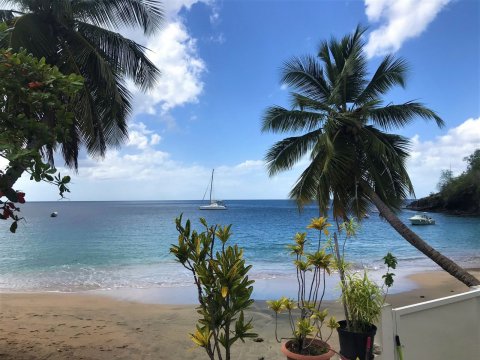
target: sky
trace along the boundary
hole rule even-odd
[[[418,100],[437,112],[445,121],[446,126],[440,129],[433,123],[418,119],[408,126],[394,131],[411,139],[411,155],[406,165],[418,198],[435,191],[442,169],[450,169],[458,176],[467,166],[462,159],[480,147],[480,6],[478,0],[384,0],[324,1],[236,0],[172,0],[164,3],[165,19],[162,30],[147,39],[136,29],[121,29],[122,34],[146,46],[149,50],[148,56],[163,71],[156,87],[147,93],[142,93],[130,85],[134,95],[134,109],[129,121],[129,141],[119,149],[110,149],[104,159],[95,159],[82,152],[77,173],[63,167],[60,158],[56,164],[62,175],[72,175],[70,200],[175,200],[202,199],[214,167],[215,171],[215,196],[220,199],[284,199],[307,164],[303,159],[293,169],[269,178],[263,158],[271,145],[288,135],[261,133],[261,118],[266,108],[273,105],[289,106],[288,97],[289,89],[280,83],[280,70],[283,63],[295,56],[315,55],[321,41],[351,33],[358,24],[369,26],[364,38],[371,73],[387,53],[407,59],[409,67],[406,87],[393,89],[384,97],[385,103],[399,103],[410,100]],[[22,178],[15,188],[25,190],[29,201],[53,201],[59,198],[56,188]]]

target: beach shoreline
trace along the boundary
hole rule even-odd
[[[102,295],[97,292],[63,293],[0,293],[0,359],[132,359],[170,359],[180,356],[184,359],[207,359],[206,355],[189,340],[188,334],[194,330],[197,317],[194,304],[154,304]],[[387,301],[395,307],[408,305],[468,291],[467,287],[443,271],[416,273],[408,277],[417,285],[413,289],[399,293],[389,295]],[[239,344],[235,346],[233,359],[259,360],[262,356],[265,360],[281,358],[279,347],[274,338],[274,319],[263,300],[257,300],[247,315],[254,318],[255,331],[263,341],[255,342],[249,339],[246,344]],[[324,304],[337,319],[342,319],[341,305],[335,301],[328,301]],[[338,341],[335,333],[330,341],[334,348],[338,348]],[[285,330],[286,319],[280,318],[280,331]],[[470,269],[475,276],[480,277],[480,269]],[[288,336],[288,332],[280,335]]]

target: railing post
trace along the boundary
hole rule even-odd
[[[381,360],[391,360],[396,359],[394,334],[396,333],[396,327],[391,304],[386,304],[382,307],[381,318],[381,346],[382,350],[381,355],[379,358]]]

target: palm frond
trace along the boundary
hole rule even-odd
[[[158,69],[148,58],[145,54],[145,48],[135,42],[124,37],[117,33],[97,27],[93,25],[81,22],[77,22],[77,28],[79,33],[94,47],[100,50],[103,57],[117,72],[123,74],[132,78],[136,85],[140,87],[143,91],[153,87],[156,83],[156,79],[160,73]]]
[[[408,68],[405,60],[400,58],[396,59],[391,55],[387,55],[383,60],[370,81],[362,93],[358,97],[355,102],[356,105],[360,105],[368,101],[377,99],[380,95],[385,94],[388,90],[394,86],[399,85],[403,88],[405,85],[405,78]]]
[[[364,44],[361,37],[365,30],[358,26],[354,34],[345,36],[340,42],[333,38],[328,42],[323,42],[320,46],[318,55],[324,64],[324,70],[326,73],[331,89],[328,101],[339,109],[345,111],[347,103],[352,103],[363,90],[366,84],[366,60],[362,50]]]
[[[0,6],[11,6],[19,8],[23,10],[26,9],[28,9],[28,4],[31,3],[31,0],[0,0]]]
[[[317,142],[318,138],[321,134],[321,130],[316,130],[297,137],[290,137],[282,140],[276,143],[270,148],[265,157],[268,171],[270,176],[272,176],[281,171],[289,169],[305,155],[314,145]]]
[[[46,57],[48,60],[57,53],[56,40],[54,36],[51,32],[47,24],[38,16],[32,13],[29,13],[16,18],[15,17],[14,26],[9,29],[5,41],[9,42],[7,46],[17,51],[23,48],[28,49],[28,51],[37,57]],[[31,30],[35,28],[35,32]]]
[[[399,208],[403,201],[409,195],[413,194],[413,187],[406,168],[406,161],[409,155],[410,143],[408,139],[399,135],[385,133],[371,126],[363,128],[361,136],[365,139],[362,143],[364,144],[362,151],[365,155],[362,160],[362,165],[364,169],[362,179],[366,183],[379,195],[392,210]]]
[[[333,86],[338,73],[337,69],[334,65],[331,58],[330,54],[329,43],[326,41],[322,41],[319,47],[318,53],[318,57],[323,61],[323,69],[326,74],[327,82],[329,86]]]
[[[67,130],[67,137],[61,143],[61,152],[66,164],[70,167],[74,169],[78,169],[78,159],[80,148],[81,132],[81,128],[78,124],[77,118],[73,119],[74,123]]]
[[[421,103],[411,101],[402,104],[394,105],[389,105],[384,107],[371,110],[369,116],[373,123],[388,131],[393,128],[399,128],[407,125],[413,121],[416,117],[420,117],[426,120],[434,120],[439,127],[444,127],[444,122],[434,111],[427,108]]]
[[[282,70],[282,75],[281,82],[291,87],[296,91],[319,102],[326,101],[330,95],[330,90],[327,83],[324,78],[322,68],[315,58],[308,56],[303,57],[295,57],[284,63]]]
[[[126,26],[135,27],[141,27],[146,35],[150,35],[159,29],[163,20],[163,10],[160,2],[152,0],[98,0],[96,1],[77,1],[73,2],[72,6],[75,17],[83,21],[94,25],[111,29],[118,29]]]
[[[297,110],[288,110],[282,107],[276,106],[272,106],[267,109],[264,114],[262,124],[262,132],[271,132],[275,133],[280,132],[293,132],[302,130],[309,131],[318,128],[325,119],[325,115],[320,113]]]
[[[329,104],[322,102],[315,101],[308,97],[297,93],[290,93],[291,107],[295,109],[315,111],[321,112],[322,114],[326,114],[330,112],[331,108]]]
[[[105,154],[106,148],[106,143],[102,124],[101,123],[102,115],[96,105],[94,94],[90,92],[88,88],[84,84],[84,89],[79,94],[77,100],[76,115],[75,117],[78,123],[78,129],[82,140],[90,155],[97,157],[101,157]],[[76,164],[76,159],[72,158],[65,158],[67,165],[71,166]],[[68,143],[63,151],[64,155],[69,153]]]
[[[323,167],[323,163],[324,159],[320,156],[317,156],[308,166],[302,173],[293,187],[289,194],[289,197],[296,200],[300,207],[311,202],[319,197],[321,190],[322,192],[322,198],[325,202],[325,196],[324,192],[326,189],[328,193],[328,187],[319,187],[319,183],[321,175],[320,169]]]
[[[11,10],[0,10],[0,22],[8,22],[12,20],[15,16],[13,11]]]
[[[79,100],[79,105],[76,109],[78,116],[82,118],[79,123],[82,130],[82,137],[89,152],[95,156],[104,156],[107,146],[118,146],[127,138],[127,130],[126,119],[131,110],[130,99],[130,94],[124,84],[123,78],[115,72],[115,67],[111,66],[102,50],[97,48],[78,32],[72,31],[64,34],[65,38],[68,39],[68,46],[63,47],[61,55],[65,59],[64,63],[69,72],[77,71],[85,78],[84,87]]]
[[[347,110],[347,104],[353,102],[363,90],[366,83],[362,74],[364,71],[361,58],[360,59],[353,54],[345,60],[341,68],[340,68],[331,92],[330,102],[334,103],[344,111]]]

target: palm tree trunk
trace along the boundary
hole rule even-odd
[[[384,203],[372,189],[370,189],[370,198],[381,214],[392,227],[406,240],[417,249],[432,260],[451,275],[469,287],[480,285],[480,280],[469,273],[453,261],[433,248],[405,225]]]

